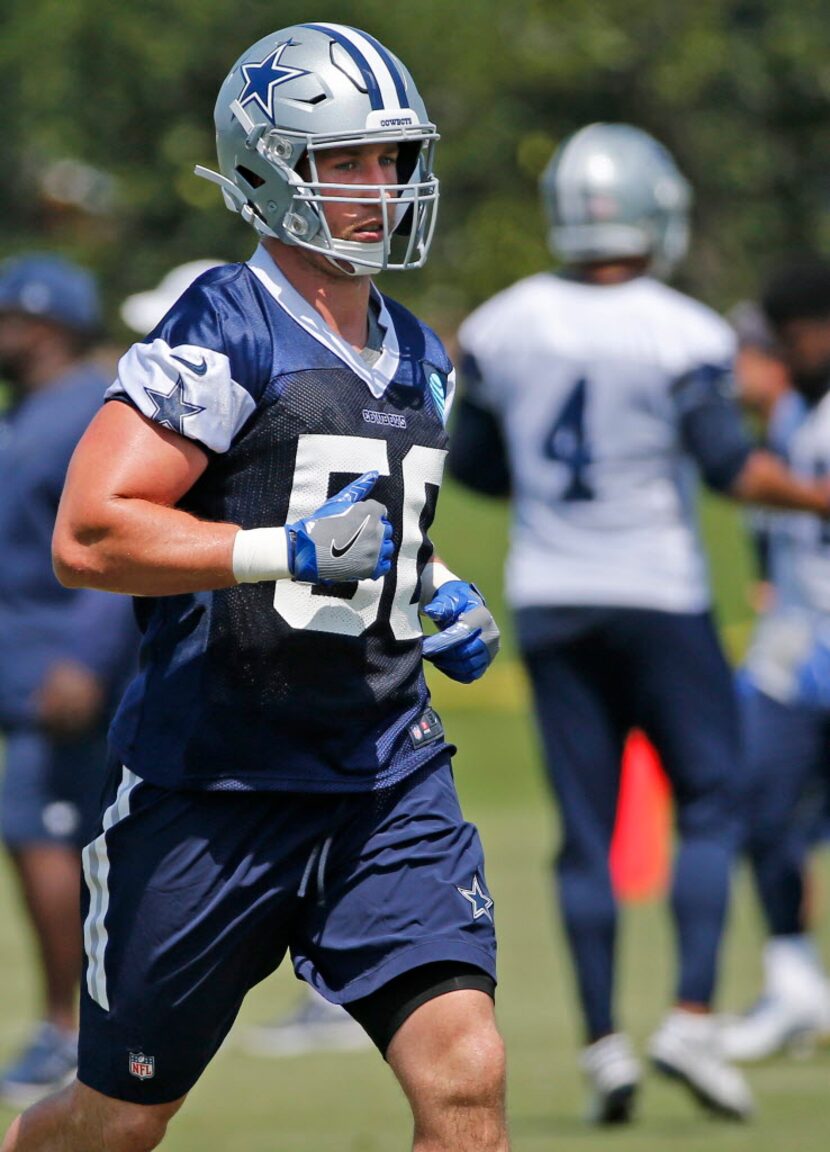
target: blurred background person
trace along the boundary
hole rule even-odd
[[[742,300],[726,314],[737,338],[737,351],[735,359],[735,379],[737,399],[748,416],[752,428],[760,442],[775,449],[769,442],[768,430],[777,406],[792,390],[790,375],[782,352],[760,305],[751,300]],[[769,523],[774,514],[765,508],[753,507],[746,510],[745,518],[754,553],[757,578],[748,588],[747,595],[754,614],[768,609],[773,591],[769,578]]]
[[[165,274],[156,287],[127,296],[122,303],[119,311],[122,320],[132,332],[143,337],[155,327],[180,297],[201,274],[226,262],[221,260],[208,258],[189,261],[175,267]]]
[[[0,1098],[18,1107],[37,1099],[70,1078],[76,1066],[76,997],[81,966],[80,907],[80,852],[96,819],[105,770],[105,735],[110,710],[128,674],[138,643],[129,598],[61,587],[51,569],[51,535],[68,462],[79,437],[101,403],[110,379],[87,358],[102,327],[98,293],[91,273],[52,254],[28,254],[0,264],[0,374],[11,400],[0,421],[0,704],[0,726],[5,742],[5,765],[0,802],[0,832],[12,863],[35,944],[42,987],[41,1019],[22,1051],[0,1074]]]
[[[675,1002],[647,1046],[655,1069],[685,1084],[696,1099],[715,1113],[743,1120],[754,1108],[743,1074],[722,1058],[712,1006],[737,832],[735,807],[740,766],[738,711],[732,678],[711,617],[708,578],[695,517],[696,472],[716,491],[742,502],[756,501],[829,511],[826,487],[791,476],[777,458],[749,442],[732,392],[735,340],[731,328],[712,310],[660,282],[686,253],[691,190],[664,147],[637,127],[598,123],[580,130],[557,149],[540,178],[551,247],[564,268],[524,279],[480,307],[460,326],[461,368],[466,387],[450,442],[449,473],[480,493],[512,496],[513,515],[506,592],[515,614],[518,641],[531,680],[550,782],[557,799],[564,837],[556,865],[559,899],[575,968],[587,1039],[580,1061],[591,1090],[589,1118],[602,1124],[629,1120],[642,1071],[628,1036],[618,1028],[613,1006],[617,909],[609,868],[624,739],[633,727],[644,730],[659,754],[673,789],[679,838],[671,895],[679,955]]]
[[[770,589],[742,671],[744,729],[748,769],[745,846],[766,925],[763,994],[744,1016],[725,1023],[723,1045],[734,1060],[761,1060],[789,1046],[830,1035],[830,986],[809,927],[810,903],[805,885],[810,847],[823,832],[830,785],[830,527],[814,516],[768,512],[765,522],[766,576]],[[781,390],[766,412],[767,438],[772,448],[806,479],[830,475],[830,261],[814,257],[783,264],[772,274],[762,292],[763,308],[775,341],[775,356],[783,360],[793,387]],[[761,391],[756,377],[748,389],[754,397]]]
[[[742,406],[755,420],[757,429],[764,436],[780,399],[791,391],[792,383],[786,358],[760,304],[750,300],[742,300],[728,312],[727,318],[734,330],[737,342],[734,370],[738,397]]]

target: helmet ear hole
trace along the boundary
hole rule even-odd
[[[236,173],[244,183],[246,183],[253,192],[265,183],[265,179],[247,167],[239,165],[235,169]]]

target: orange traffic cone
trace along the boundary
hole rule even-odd
[[[621,784],[615,825],[610,854],[610,865],[613,885],[618,899],[632,901],[653,899],[662,895],[667,888],[670,865],[671,811],[670,788],[656,751],[641,731],[631,731],[623,752]]]

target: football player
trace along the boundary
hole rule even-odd
[[[830,780],[830,532],[818,518],[779,512],[768,514],[766,524],[767,577],[771,587],[768,606],[756,629],[741,676],[748,770],[745,844],[769,934],[764,951],[765,986],[762,997],[743,1017],[730,1021],[722,1032],[725,1051],[735,1060],[758,1061],[792,1045],[802,1046],[830,1032],[830,987],[806,919],[810,909],[804,880],[809,851],[825,816]],[[766,426],[770,443],[798,474],[808,478],[830,474],[830,264],[821,259],[804,259],[778,269],[764,288],[763,306],[776,338],[777,354],[784,358],[793,387],[779,396]]]
[[[814,480],[793,478],[778,459],[748,443],[730,388],[735,339],[729,326],[710,309],[661,282],[686,251],[690,189],[668,152],[646,132],[625,124],[591,124],[558,147],[540,180],[550,224],[549,243],[563,267],[526,278],[479,307],[459,329],[466,389],[460,402],[449,466],[456,478],[481,492],[512,496],[513,522],[506,577],[521,649],[531,678],[550,780],[561,812],[563,839],[556,866],[559,898],[576,970],[587,1039],[581,1062],[591,1087],[590,1117],[600,1123],[629,1119],[640,1078],[640,1065],[612,1009],[617,911],[608,860],[617,804],[623,741],[634,726],[650,736],[674,787],[679,838],[671,899],[680,953],[676,1000],[648,1045],[655,1067],[682,1082],[712,1111],[742,1119],[753,1105],[742,1074],[721,1059],[711,1008],[736,830],[733,810],[739,765],[737,709],[732,681],[710,614],[710,591],[694,513],[697,472],[713,489],[741,501],[761,501],[827,513],[828,491]]]
[[[206,272],[119,364],[118,375],[72,462],[54,539],[55,566],[64,583],[134,594],[144,631],[141,672],[128,689],[110,732],[115,771],[98,835],[85,849],[84,973],[77,1083],[12,1124],[3,1151],[127,1152],[154,1147],[232,1025],[244,995],[290,953],[297,974],[360,1021],[396,1074],[413,1109],[416,1149],[505,1152],[504,1055],[493,1014],[495,928],[478,833],[460,814],[444,732],[424,684],[423,656],[460,682],[480,677],[496,653],[499,632],[479,592],[440,564],[428,536],[442,477],[454,372],[435,334],[370,282],[376,270],[418,268],[427,257],[439,197],[432,156],[437,135],[409,71],[374,37],[343,25],[307,22],[258,40],[232,67],[215,104],[219,173],[201,169],[260,238],[251,260]],[[424,642],[421,612],[440,628]]]

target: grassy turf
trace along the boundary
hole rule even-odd
[[[556,838],[555,817],[544,790],[525,687],[514,662],[508,622],[505,654],[481,684],[462,689],[433,677],[436,699],[450,735],[461,747],[455,766],[466,814],[478,823],[487,849],[489,886],[496,902],[500,941],[499,1018],[508,1043],[510,1066],[509,1104],[515,1152],[546,1152],[557,1147],[595,1152],[612,1144],[616,1152],[664,1152],[668,1140],[685,1152],[822,1152],[826,1146],[827,1092],[830,1050],[803,1060],[781,1057],[749,1072],[761,1108],[758,1120],[747,1128],[705,1118],[678,1087],[650,1077],[645,1088],[640,1122],[628,1130],[598,1133],[581,1123],[582,1088],[574,1057],[580,1038],[568,963],[550,899],[549,863]],[[164,1148],[179,1152],[404,1152],[409,1146],[408,1110],[389,1072],[374,1052],[271,1060],[248,1057],[235,1046],[238,1029],[291,1006],[299,990],[287,967],[249,996],[238,1025],[172,1127]],[[671,994],[673,941],[663,905],[654,902],[626,907],[620,948],[620,1009],[622,1020],[640,1045],[658,1022]],[[498,611],[505,510],[463,497],[449,486],[435,537],[448,562],[463,574],[475,575]],[[11,1050],[30,1022],[37,982],[6,873],[0,870],[0,1056]],[[736,653],[744,642],[750,616],[745,595],[749,564],[734,513],[717,503],[704,509],[708,535],[714,546],[714,574],[727,638]],[[721,1005],[743,1007],[757,991],[759,978],[759,925],[745,877],[740,876],[723,966]],[[830,892],[830,860],[820,861],[818,893]],[[819,910],[825,955],[830,956],[830,919]]]
[[[500,941],[499,1015],[510,1053],[510,1110],[515,1152],[544,1152],[556,1146],[596,1151],[612,1142],[617,1152],[663,1152],[669,1137],[687,1152],[751,1149],[755,1152],[819,1152],[826,1147],[827,1089],[830,1051],[805,1060],[777,1059],[749,1073],[762,1109],[758,1121],[746,1128],[704,1118],[680,1089],[651,1077],[646,1085],[639,1123],[629,1131],[596,1132],[581,1124],[582,1088],[575,1063],[578,1029],[568,965],[549,900],[549,863],[556,831],[542,785],[533,730],[522,713],[448,710],[444,719],[461,749],[455,766],[467,816],[479,823],[488,853],[488,882],[496,902]],[[172,1127],[165,1146],[174,1152],[401,1152],[410,1146],[407,1109],[389,1071],[373,1052],[273,1060],[250,1057],[236,1049],[234,1033],[194,1092],[188,1106]],[[667,919],[659,902],[626,907],[621,945],[620,1004],[622,1019],[640,1043],[659,1020],[670,993],[672,942]],[[26,1028],[35,989],[34,977],[5,875],[0,886],[0,912],[6,928],[0,935],[2,1047],[6,1052]],[[757,916],[742,877],[725,956],[722,1004],[741,1007],[756,992],[759,975]],[[255,990],[244,1007],[238,1028],[291,1006],[299,988],[288,968]],[[830,891],[830,865],[822,862],[820,887]],[[825,927],[823,944],[830,955],[830,934]]]

